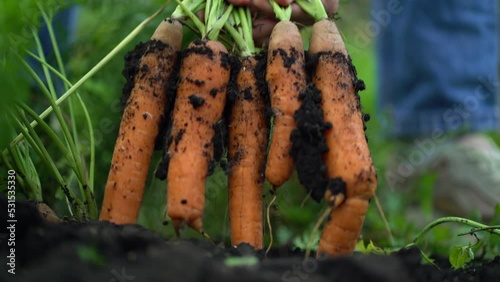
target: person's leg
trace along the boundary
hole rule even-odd
[[[435,1],[430,0],[378,0],[375,9],[389,9],[391,3],[400,2],[399,13],[391,15],[391,20],[386,27],[382,27],[380,35],[377,39],[377,49],[379,84],[379,108],[389,119],[389,130],[394,137],[412,137],[431,136],[435,131],[448,132],[461,130],[474,131],[493,130],[498,128],[497,91],[498,25],[497,4],[495,0],[470,1],[462,0]]]
[[[402,188],[408,185],[408,180],[418,175],[419,171],[431,170],[438,174],[434,189],[436,207],[449,215],[466,215],[473,210],[479,210],[487,219],[493,215],[494,207],[500,200],[500,153],[495,145],[482,136],[470,134],[498,128],[497,92],[498,88],[498,32],[497,3],[493,0],[478,1],[456,0],[441,1],[421,0],[375,0],[374,15],[385,9],[389,11],[394,3],[399,3],[397,13],[392,13],[390,23],[382,28],[377,40],[379,114],[386,116],[385,128],[389,135],[405,141],[404,149],[395,155],[384,177],[390,187]],[[448,143],[448,136],[456,136],[457,133],[468,133]]]

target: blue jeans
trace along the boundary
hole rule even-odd
[[[380,30],[376,39],[376,51],[378,67],[378,111],[385,117],[384,124],[388,132],[394,137],[414,137],[462,131],[472,132],[476,131],[497,130],[499,111],[497,106],[499,37],[498,24],[498,2],[493,0],[376,0],[372,12],[374,23],[379,24]]]

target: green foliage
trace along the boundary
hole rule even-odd
[[[390,250],[381,248],[382,247],[376,246],[371,240],[366,246],[363,240],[361,240],[357,242],[355,250],[361,253],[368,254],[372,253],[375,254],[386,255],[390,253]]]
[[[312,250],[316,251],[318,248],[320,236],[320,233],[312,234],[312,232],[313,227],[311,226],[306,230],[311,230],[311,231],[307,231],[303,234],[300,236],[295,237],[293,240],[293,246],[298,248],[302,250],[306,250],[309,248]],[[309,243],[314,242],[311,244]]]
[[[256,265],[259,261],[257,257],[253,256],[244,256],[242,257],[229,257],[224,260],[224,264],[229,267],[233,267],[252,266]]]
[[[468,263],[474,259],[474,253],[471,247],[472,246],[454,246],[450,251],[449,257],[449,261],[452,266],[456,269],[462,268],[463,267]]]
[[[99,266],[101,266],[106,265],[107,261],[106,260],[99,252],[97,248],[98,247],[93,246],[83,245],[77,245],[75,249],[76,252],[81,261],[82,261]]]

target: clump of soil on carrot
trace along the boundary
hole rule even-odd
[[[351,56],[346,57],[343,53],[338,52],[334,54],[330,52],[320,52],[312,56],[308,56],[307,59],[306,68],[307,72],[311,74],[315,72],[318,61],[320,56],[327,56],[336,62],[335,64],[347,65],[350,72],[353,78],[352,83],[354,87],[356,97],[358,102],[357,106],[362,112],[362,107],[360,99],[359,92],[365,90],[366,86],[363,80],[358,79],[356,69],[352,62]],[[366,132],[366,124],[370,119],[369,114],[362,113],[364,129]],[[369,139],[365,136],[367,140]]]
[[[298,127],[292,133],[291,137],[293,144],[291,153],[295,160],[296,164],[296,168],[300,182],[308,191],[313,199],[320,202],[327,188],[334,195],[341,193],[345,194],[345,182],[339,178],[329,179],[325,177],[326,169],[321,156],[328,151],[324,135],[325,130],[331,128],[332,124],[325,123],[323,117],[323,112],[321,109],[321,92],[309,81],[306,90],[300,94],[302,105],[295,113],[294,117]],[[306,71],[310,76],[315,72],[320,56],[327,56],[341,64],[346,64],[353,78],[352,82],[355,90],[355,94],[358,102],[357,107],[361,109],[360,98],[358,92],[365,89],[365,85],[363,81],[358,79],[356,70],[350,58],[340,53],[321,52],[313,56],[308,56],[306,63]],[[366,122],[368,122],[370,117],[368,114],[362,114],[364,128],[366,131]]]
[[[136,45],[133,50],[129,51],[125,56],[124,61],[125,59],[125,65],[122,74],[126,80],[126,82],[122,90],[121,103],[123,108],[126,104],[130,96],[132,90],[135,84],[135,76],[139,69],[140,61],[142,57],[150,42],[143,43],[142,42]]]
[[[194,94],[193,94],[188,97],[190,102],[194,109],[197,109],[204,104],[205,104],[205,99],[202,98]]]
[[[125,56],[125,65],[122,74],[126,80],[126,82],[122,90],[122,94],[121,99],[122,107],[124,107],[129,99],[132,89],[134,88],[135,82],[134,80],[137,73],[141,71],[145,74],[149,72],[149,68],[145,65],[141,65],[141,58],[145,55],[152,52],[156,52],[158,54],[162,54],[164,49],[169,48],[169,46],[158,40],[150,40],[142,44],[142,42],[136,45],[133,50],[129,51]],[[171,61],[175,58],[166,58]],[[158,78],[153,78],[154,81]],[[152,80],[151,83],[155,83]]]
[[[270,103],[270,94],[268,84],[266,80],[267,57],[267,53],[264,51],[256,55],[257,63],[256,68],[255,66],[254,74],[257,80],[257,86],[260,90],[260,94],[265,102],[266,108],[266,114],[269,119],[272,115],[272,111]]]
[[[278,53],[281,57],[282,58],[284,67],[289,68],[295,63],[297,56],[299,56],[299,52],[295,48],[291,48],[290,52],[290,56],[288,56],[287,52],[283,49],[281,48],[272,51],[272,57],[274,57],[278,55]]]
[[[325,177],[326,171],[326,167],[322,160],[322,155],[329,150],[325,140],[324,132],[332,126],[330,123],[325,123],[323,117],[323,112],[320,107],[322,98],[319,90],[312,83],[308,83],[306,89],[300,94],[299,98],[302,103],[300,108],[295,112],[294,118],[298,127],[291,133],[292,146],[291,153],[294,158],[297,172],[300,181],[310,194],[313,199],[319,202],[324,196],[326,189],[330,189],[334,194],[345,193],[345,185],[341,179],[329,179]]]
[[[213,157],[209,164],[208,172],[208,176],[212,175],[217,165],[221,163],[221,167],[225,168],[225,162],[221,162],[223,154],[227,147],[227,136],[228,132],[227,127],[227,122],[225,119],[221,119],[213,128],[215,133],[211,141],[213,148]]]
[[[172,111],[175,104],[177,87],[180,79],[179,75],[180,67],[181,63],[175,64],[174,68],[165,89],[167,99],[167,103],[164,114],[164,121],[160,124],[159,133],[156,140],[155,146],[155,150],[161,150],[162,154],[162,157],[154,172],[155,176],[156,177],[161,180],[165,180],[167,176],[168,171],[169,157],[166,152],[173,139],[171,135],[172,125]],[[179,62],[180,60],[181,53],[176,54],[178,57],[176,61]]]

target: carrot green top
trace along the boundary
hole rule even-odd
[[[291,6],[286,7],[282,7],[273,0],[269,0],[269,2],[272,7],[274,12],[277,19],[281,21],[290,21],[292,12],[292,10]]]
[[[196,27],[200,33],[201,38],[211,40],[215,40],[217,39],[222,28],[229,17],[234,6],[228,4],[223,0],[183,0],[182,2],[179,0],[175,0],[179,5],[172,15],[172,17],[187,17],[192,20]],[[194,14],[204,7],[205,11],[204,18],[204,23]]]
[[[236,43],[239,50],[241,56],[250,56],[255,55],[258,51],[254,44],[252,32],[252,16],[249,7],[236,7],[233,11],[230,18],[225,24],[225,28]]]
[[[328,15],[325,9],[321,0],[295,0],[296,3],[307,13],[311,16],[312,16],[315,21],[317,21],[328,18]]]

